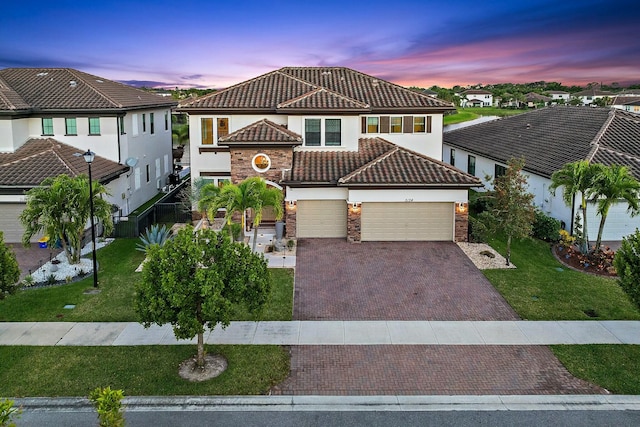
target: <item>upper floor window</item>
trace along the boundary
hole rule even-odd
[[[453,166],[455,166],[455,149],[451,148],[450,151],[450,164]]]
[[[321,146],[321,119],[317,119],[305,119],[305,146]]]
[[[391,117],[390,120],[390,133],[402,133],[403,127],[403,121],[402,117]]]
[[[89,135],[100,135],[100,118],[96,117],[92,117],[88,119],[89,123]]]
[[[476,160],[475,156],[470,155],[468,156],[467,173],[468,173],[475,176],[476,166]]]
[[[42,135],[54,135],[53,124],[53,119],[51,118],[42,118]]]
[[[121,135],[124,135],[125,133],[124,117],[119,117],[118,120],[119,126],[119,130]]]
[[[504,175],[506,174],[506,167],[498,164],[495,164],[494,173],[494,179]]]
[[[133,114],[132,117],[132,128],[133,136],[137,136],[139,134],[138,119],[138,114]]]
[[[366,133],[378,133],[379,131],[379,118],[377,117],[367,117],[367,122]]]
[[[155,132],[154,117],[154,113],[150,113],[150,134],[154,134]]]
[[[169,130],[169,112],[167,111],[165,111],[164,116],[164,126],[165,130]]]
[[[144,112],[142,115],[142,132],[145,133],[146,133],[146,115]]]
[[[341,119],[325,119],[325,146],[341,146]]]
[[[217,137],[219,138],[228,135],[229,131],[229,119],[227,118],[218,118],[217,121]]]
[[[66,135],[77,135],[77,125],[76,118],[65,118],[65,131]]]
[[[422,133],[426,132],[426,123],[425,116],[414,116],[413,121],[413,132],[416,133]]]
[[[201,144],[206,145],[213,145],[213,118],[201,118]]]

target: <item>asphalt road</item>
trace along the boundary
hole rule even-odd
[[[640,425],[640,411],[583,410],[547,411],[540,410],[530,411],[438,411],[416,412],[384,411],[273,411],[159,411],[139,411],[125,413],[126,425],[130,427],[142,426],[165,427],[215,426],[234,427],[272,426],[285,427],[330,426],[352,427],[359,426],[375,427],[398,426],[408,427],[441,426],[471,427],[482,426],[533,426],[597,426],[634,427]],[[18,426],[79,427],[97,425],[97,414],[86,410],[70,411],[47,411],[26,411],[18,421]]]

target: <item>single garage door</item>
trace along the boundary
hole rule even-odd
[[[4,241],[8,243],[14,243],[21,242],[24,230],[20,222],[19,217],[26,205],[22,203],[2,203],[0,206],[0,229],[4,234]],[[36,237],[34,241],[38,241]]]
[[[296,226],[296,233],[298,238],[344,238],[347,234],[347,206],[345,200],[299,200],[297,203]]]
[[[636,228],[640,228],[640,216],[631,217],[627,210],[628,206],[626,202],[621,201],[611,206],[605,222],[605,226],[603,231],[602,240],[619,241],[624,237],[634,233]],[[597,213],[597,204],[589,202],[587,211],[589,240],[595,243],[600,223],[601,218]]]
[[[361,224],[361,241],[452,241],[454,229],[454,203],[418,202],[410,203],[362,203]]]

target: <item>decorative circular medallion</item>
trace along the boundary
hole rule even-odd
[[[268,171],[271,166],[271,160],[266,154],[260,153],[254,156],[252,160],[252,165],[254,169],[258,172],[262,173]]]

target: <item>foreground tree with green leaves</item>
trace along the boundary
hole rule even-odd
[[[553,173],[551,177],[551,184],[549,189],[554,195],[558,187],[564,187],[563,192],[563,200],[567,206],[572,206],[574,202],[574,197],[579,195],[581,199],[581,203],[580,208],[582,212],[583,227],[582,232],[583,237],[580,243],[582,252],[586,254],[589,248],[589,239],[586,221],[587,215],[587,198],[590,197],[595,178],[600,169],[600,165],[591,164],[586,160],[582,160],[566,164],[559,170]]]
[[[80,260],[83,235],[90,218],[90,197],[88,177],[84,174],[73,178],[65,174],[46,179],[37,187],[33,188],[26,193],[26,207],[20,216],[20,220],[24,227],[23,244],[29,246],[32,236],[42,233],[49,237],[50,244],[60,242],[70,264],[77,264]],[[92,184],[93,194],[94,213],[97,220],[103,223],[105,233],[110,233],[113,227],[111,215],[111,205],[101,196],[109,194],[106,188],[95,180]]]
[[[506,264],[510,265],[512,239],[527,237],[532,234],[532,228],[535,217],[535,208],[533,204],[534,195],[528,192],[526,177],[521,173],[525,163],[523,159],[510,159],[505,174],[493,179],[493,189],[488,196],[488,209],[479,215],[478,220],[491,232],[502,232],[506,237]]]
[[[594,196],[597,201],[597,212],[600,217],[600,223],[595,248],[596,251],[600,251],[605,222],[611,207],[620,200],[626,201],[628,208],[628,212],[633,216],[637,215],[640,210],[640,184],[625,166],[615,165],[600,167],[598,172],[595,176],[592,191]]]
[[[142,279],[136,286],[135,308],[144,326],[171,324],[176,337],[180,339],[191,339],[197,336],[197,367],[204,367],[204,332],[206,328],[212,329],[219,324],[224,328],[229,325],[234,305],[245,305],[252,312],[259,312],[267,301],[270,289],[269,271],[263,255],[254,253],[247,245],[232,242],[226,234],[207,229],[194,233],[192,226],[186,226],[162,247],[156,245],[150,246],[147,255],[148,259],[143,268]]]
[[[636,306],[640,309],[640,230],[636,229],[634,233],[622,239],[621,247],[616,252],[614,260],[614,264],[618,277],[618,283]]]
[[[15,255],[11,249],[4,243],[4,235],[2,231],[0,231],[0,300],[4,299],[6,295],[15,293],[18,287],[17,284],[20,274],[19,266]]]

